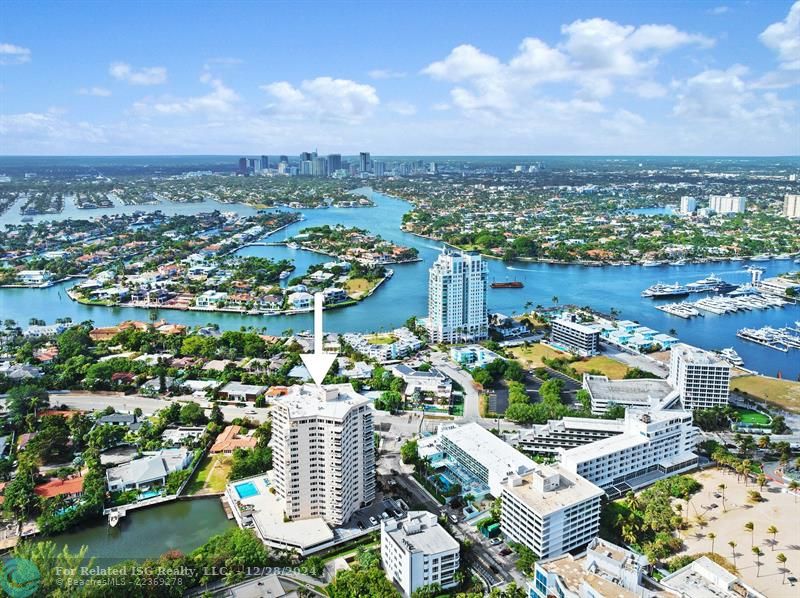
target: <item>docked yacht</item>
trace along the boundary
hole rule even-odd
[[[774,256],[773,260],[791,260],[793,256],[790,254],[781,254]]]
[[[647,260],[641,263],[642,268],[643,267],[653,267],[660,266],[664,264],[665,263],[661,261],[651,260]]]
[[[760,254],[758,255],[753,256],[749,257],[750,261],[767,261],[773,258],[772,257],[772,256],[768,254]]]
[[[677,283],[669,285],[661,283],[657,283],[642,291],[641,296],[644,297],[656,298],[679,297],[684,297],[690,294],[687,288]]]
[[[295,242],[290,242],[286,244],[288,248],[291,249],[295,250],[300,248],[299,244]]]
[[[720,356],[734,366],[742,366],[744,363],[744,361],[733,348],[726,348],[719,352]]]

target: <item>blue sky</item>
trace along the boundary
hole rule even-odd
[[[0,8],[0,154],[293,154],[306,149],[350,154],[365,149],[377,154],[578,154],[800,155],[800,1],[470,2],[156,2],[4,2]]]

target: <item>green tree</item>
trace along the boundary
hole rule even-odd
[[[193,426],[206,423],[206,417],[202,408],[196,402],[187,402],[180,409],[180,416],[179,414],[180,422],[184,425]]]
[[[418,448],[418,443],[416,439],[409,439],[401,446],[400,453],[402,462],[408,464],[416,463],[419,459]]]

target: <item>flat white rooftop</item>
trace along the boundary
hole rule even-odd
[[[568,462],[580,463],[592,460],[607,455],[648,443],[649,441],[647,437],[631,434],[620,434],[566,450],[562,454],[561,461],[565,463]]]
[[[481,464],[489,471],[501,475],[511,472],[518,473],[528,471],[536,467],[535,462],[513,447],[478,424],[474,422],[443,431],[442,436],[448,439]]]
[[[559,465],[541,466],[536,465],[537,469],[547,476],[556,473],[560,476],[558,488],[543,492],[536,487],[532,477],[539,475],[536,471],[520,476],[522,482],[516,486],[509,480],[503,485],[504,489],[516,497],[541,516],[546,516],[587,500],[600,497],[605,495],[604,491],[581,476],[571,472]]]
[[[712,561],[707,557],[703,556],[681,569],[663,578],[661,583],[668,588],[679,592],[681,596],[690,596],[694,598],[741,598],[745,596],[749,598],[767,598],[757,591],[741,582],[737,577]]]
[[[672,346],[671,350],[673,355],[678,354],[682,356],[684,360],[692,365],[697,365],[714,366],[730,368],[729,364],[713,353],[687,344],[679,343]]]
[[[307,417],[329,417],[335,419],[343,419],[352,408],[369,403],[368,399],[354,390],[351,383],[340,384],[326,385],[319,389],[313,384],[294,385],[289,388],[288,394],[274,399],[275,404],[287,407],[291,419]]]
[[[606,376],[598,375],[584,375],[583,386],[589,391],[593,401],[622,404],[638,403],[644,405],[649,404],[651,400],[661,401],[674,390],[667,380],[657,379],[610,380]]]
[[[407,547],[410,552],[421,552],[425,554],[434,554],[447,551],[458,550],[460,545],[438,522],[435,514],[425,511],[410,511],[405,519],[398,521],[391,518],[382,522],[382,531],[391,537],[397,544]]]

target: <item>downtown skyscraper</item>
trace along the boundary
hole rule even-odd
[[[488,323],[486,303],[488,266],[479,254],[445,248],[429,270],[429,288],[427,329],[432,343],[450,343],[481,340],[488,337]]]

